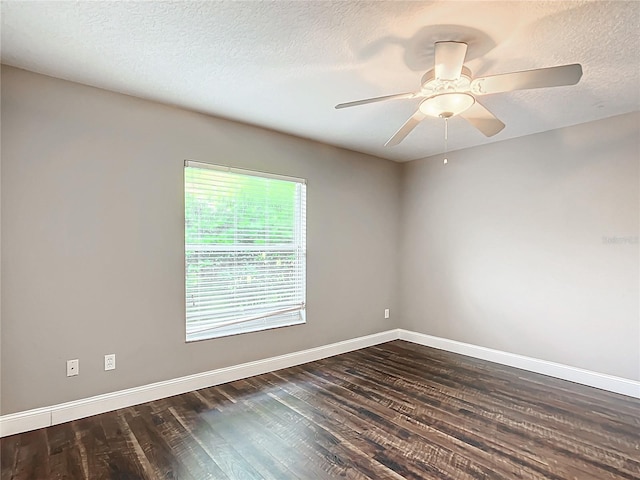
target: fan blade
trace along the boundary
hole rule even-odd
[[[466,120],[486,136],[489,137],[493,136],[500,132],[506,125],[498,119],[488,110],[476,100],[475,104],[467,110],[459,115]]]
[[[460,78],[465,57],[467,50],[467,43],[446,41],[447,42],[435,42],[435,78],[441,80],[456,80]]]
[[[385,144],[384,146],[393,146],[398,145],[426,116],[426,115],[419,110],[417,110],[400,128]]]
[[[339,104],[335,106],[335,109],[339,109],[356,106],[372,103],[394,99],[413,98],[416,94],[409,92],[407,93],[396,94],[366,99],[344,103]]]
[[[572,85],[577,84],[581,78],[582,74],[582,68],[580,64],[570,64],[561,66],[537,69],[478,78],[472,81],[470,86],[471,90],[474,94],[488,94],[513,91],[517,90]]]

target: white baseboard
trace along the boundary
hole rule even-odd
[[[0,416],[0,437],[11,435],[47,427],[51,425],[51,407],[44,407],[15,413],[7,415]]]
[[[51,406],[0,416],[0,437],[16,434],[151,401],[298,365],[398,339],[526,370],[633,397],[640,398],[640,382],[492,349],[401,329],[395,329],[383,332],[297,352],[146,385]]]
[[[410,331],[399,329],[399,339],[408,341],[418,344],[468,356],[541,374],[633,397],[640,398],[640,382],[561,364],[501,351]]]
[[[398,335],[397,329],[356,338],[306,350],[210,371],[105,394],[51,406],[0,416],[0,437],[11,435],[78,419],[179,394],[294,366],[345,353],[397,339]]]

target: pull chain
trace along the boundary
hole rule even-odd
[[[445,125],[445,132],[444,136],[445,144],[445,149],[444,153],[445,155],[443,163],[446,165],[448,162],[447,156],[448,146],[448,117],[444,117]]]

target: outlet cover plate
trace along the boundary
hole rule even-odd
[[[104,356],[104,370],[106,371],[111,370],[115,370],[116,366],[116,358],[115,354],[108,354]]]
[[[72,360],[68,360],[67,363],[67,377],[76,376],[79,374],[79,361],[78,359],[74,359]]]

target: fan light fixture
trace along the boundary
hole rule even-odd
[[[394,146],[402,142],[426,117],[447,118],[459,115],[487,137],[492,137],[504,129],[505,124],[478,101],[476,97],[484,95],[530,89],[574,85],[580,81],[583,72],[580,64],[572,64],[473,78],[471,72],[464,64],[468,47],[466,43],[454,41],[437,41],[434,47],[434,68],[424,74],[419,91],[401,93],[359,100],[339,104],[334,107],[340,109],[396,99],[408,99],[419,98],[423,99],[418,108],[384,145]]]
[[[426,99],[420,104],[419,109],[423,114],[438,118],[449,118],[462,113],[472,107],[475,103],[475,98],[471,95],[467,93],[455,92],[445,93],[433,96]]]

